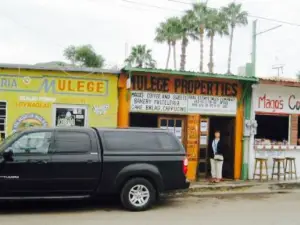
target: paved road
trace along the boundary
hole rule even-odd
[[[217,198],[205,198],[191,197],[180,199],[180,198],[164,201],[150,211],[138,213],[126,212],[119,208],[118,204],[105,205],[93,204],[81,204],[69,202],[59,203],[55,208],[53,203],[44,203],[8,204],[5,208],[2,204],[0,211],[0,223],[4,225],[78,225],[94,225],[98,224],[113,225],[145,225],[149,224],[154,225],[180,225],[188,223],[193,224],[226,225],[262,225],[280,225],[285,224],[289,225],[300,224],[299,212],[300,206],[300,193],[296,194],[282,194],[262,196],[235,197]]]

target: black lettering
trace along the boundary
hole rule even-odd
[[[207,94],[209,95],[213,95],[213,82],[207,82]]]
[[[232,96],[236,96],[237,94],[237,90],[238,86],[235,82],[233,85],[232,83]]]
[[[167,92],[169,92],[169,78],[162,78],[162,91]]]
[[[226,82],[224,86],[226,87],[224,89],[226,90],[224,91],[226,96],[231,96],[231,84],[227,83]]]
[[[142,78],[145,78],[141,76],[137,76],[137,89],[139,90],[143,90],[143,88],[144,86],[143,87],[144,79]]]
[[[207,83],[206,82],[202,82],[201,90],[201,94],[206,95],[207,91]]]
[[[201,84],[199,80],[197,80],[195,81],[194,94],[196,94],[199,88],[200,91],[200,88]]]
[[[182,93],[187,93],[187,92],[188,86],[187,88],[188,83],[187,80],[182,80]]]
[[[188,83],[188,93],[193,93],[194,91],[194,81],[193,80],[189,80]]]
[[[131,79],[131,83],[133,91],[134,90],[136,90],[136,76],[132,76]]]
[[[151,75],[150,82],[150,88],[146,90],[152,90],[153,91],[157,90],[157,78],[156,77],[152,77]]]
[[[175,93],[178,93],[178,91],[181,86],[181,79],[175,79]]]

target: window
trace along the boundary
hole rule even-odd
[[[118,131],[116,132],[104,132],[104,142],[107,150],[116,151],[135,151],[139,152],[144,151],[152,151],[175,150],[175,151],[180,149],[173,137],[165,133],[153,132],[138,132]]]
[[[6,110],[6,106],[7,108],[6,102],[0,102],[0,141],[5,139],[6,137],[5,133],[6,123],[6,115],[7,117],[6,113],[7,112]]]
[[[180,150],[180,146],[179,145],[176,141],[175,138],[173,138],[170,134],[164,133],[156,133],[158,139],[163,149],[166,150],[172,151],[173,149],[173,151]]]
[[[86,122],[86,114],[87,116],[86,110],[85,108],[81,108],[69,106],[56,106],[55,111],[55,126],[62,127],[80,126],[81,127],[85,126]]]
[[[11,145],[12,150],[14,154],[28,154],[32,153],[47,154],[49,150],[50,144],[51,142],[52,132],[36,132],[32,133],[26,134],[22,136],[16,141]]]
[[[62,131],[57,131],[55,137],[54,153],[86,153],[91,151],[91,142],[90,138],[88,134],[83,132]]]
[[[267,144],[280,145],[284,144],[288,141],[289,131],[289,117],[287,116],[280,116],[276,115],[272,116],[268,115],[256,115],[257,125],[258,123],[257,132],[257,133],[255,137],[256,139],[256,144]]]

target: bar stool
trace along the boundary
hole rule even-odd
[[[285,160],[286,158],[285,170],[285,174],[289,174],[290,175],[290,179],[292,179],[294,174],[296,179],[297,179],[297,173],[296,166],[295,157],[286,157]]]
[[[271,179],[273,180],[274,175],[277,176],[277,179],[280,180],[280,177],[283,176],[284,176],[284,180],[286,179],[285,172],[285,158],[280,157],[278,158],[273,158],[273,164],[272,173],[272,177]],[[277,170],[275,173],[275,169],[277,163]],[[281,170],[281,169],[283,169],[282,173]]]
[[[256,157],[255,160],[255,166],[253,175],[253,179],[255,179],[256,176],[259,176],[259,180],[262,181],[263,177],[266,177],[266,180],[268,180],[268,172],[267,159],[265,158],[260,158]],[[256,173],[257,168],[258,166],[259,172],[260,173]],[[265,166],[265,173],[263,173],[263,170]]]

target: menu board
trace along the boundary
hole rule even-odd
[[[237,101],[236,97],[209,96],[199,95],[192,95],[176,94],[164,93],[148,92],[136,91],[132,91],[131,96],[131,112],[153,112],[176,113],[181,114],[188,113],[211,114],[218,114],[235,115],[237,108]]]
[[[161,93],[147,92],[133,91],[131,94],[131,112],[155,112],[178,113],[187,113],[187,96],[178,94]]]

